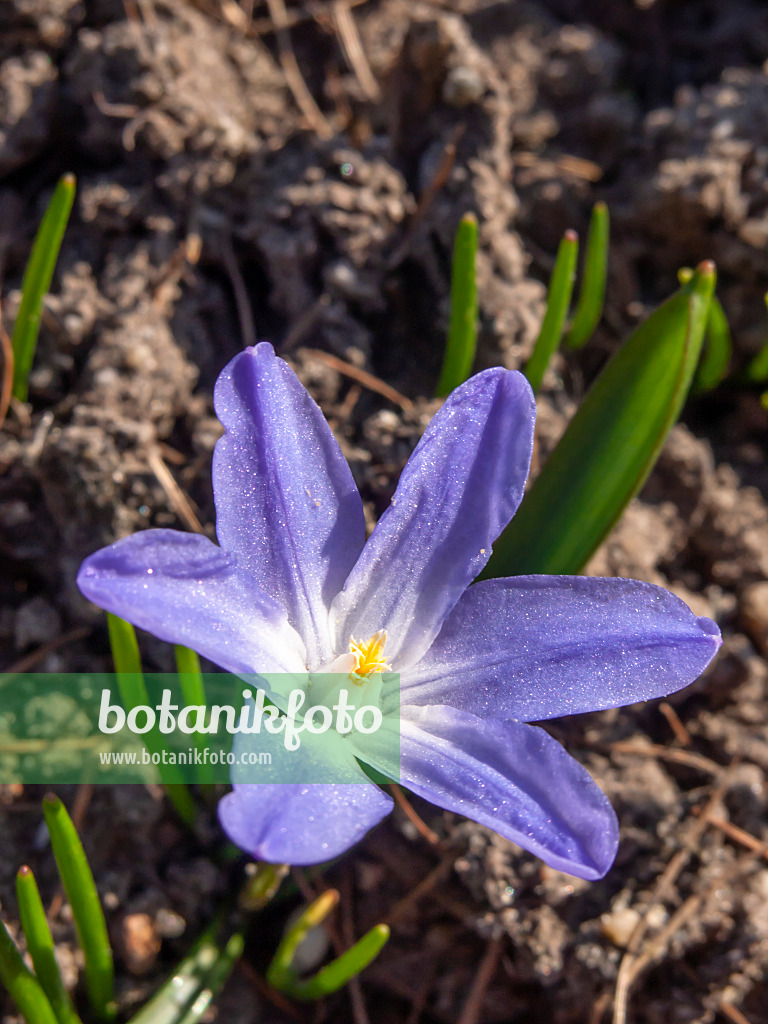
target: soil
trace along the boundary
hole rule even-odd
[[[611,271],[604,322],[586,352],[555,359],[539,403],[537,466],[559,436],[590,380],[624,335],[675,287],[677,268],[713,257],[720,268],[718,291],[733,330],[736,374],[765,342],[768,268],[768,8],[758,0],[582,0],[365,0],[287,4],[287,32],[277,33],[267,4],[209,0],[0,0],[0,264],[5,328],[12,326],[31,238],[60,173],[75,171],[79,193],[44,314],[28,405],[13,405],[0,438],[0,640],[3,669],[109,670],[105,618],[79,596],[73,581],[80,560],[97,547],[147,526],[214,529],[209,457],[220,430],[210,403],[215,375],[243,345],[269,338],[321,404],[352,466],[372,525],[384,509],[402,467],[437,404],[432,398],[446,329],[450,246],[460,216],[471,209],[480,221],[478,366],[522,366],[536,337],[557,242],[567,226],[583,232],[594,200],[607,199],[612,213]],[[279,904],[255,927],[244,961],[208,1016],[226,1022],[308,1021],[595,1024],[608,1020],[652,1023],[768,1022],[768,480],[766,416],[758,392],[734,380],[690,401],[650,480],[586,571],[663,583],[722,626],[725,648],[705,677],[669,701],[558,721],[550,729],[591,770],[619,812],[622,835],[618,862],[604,881],[589,884],[558,873],[481,826],[413,801],[438,838],[431,843],[400,809],[332,869],[299,873],[299,888],[340,887],[343,936],[390,920],[393,937],[356,991],[289,1015],[255,984],[296,896]],[[213,820],[188,835],[156,791],[126,787],[85,792],[62,786],[61,796],[77,809],[116,947],[121,1010],[125,1015],[154,989],[211,917],[229,882],[215,855],[219,835]],[[35,787],[4,787],[0,888],[3,918],[15,928],[14,874],[20,863],[31,863],[49,902],[57,885]],[[66,903],[56,899],[52,923],[66,981],[75,986],[82,968]],[[167,647],[142,637],[146,665],[169,668]],[[349,375],[349,365],[374,375],[374,390]],[[299,65],[299,84],[285,57],[288,41]]]

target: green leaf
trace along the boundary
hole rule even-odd
[[[184,1016],[178,1019],[177,1024],[198,1024],[208,1009],[213,999],[223,987],[235,964],[242,954],[244,946],[244,936],[238,932],[231,937],[217,958],[204,980],[204,984]]]
[[[387,942],[390,932],[388,925],[380,924],[373,928],[347,951],[308,979],[300,979],[293,964],[297,950],[311,930],[321,924],[336,905],[339,897],[338,891],[330,889],[308,906],[286,932],[267,971],[267,981],[274,988],[296,999],[307,1001],[316,1000],[337,991],[368,966]]]
[[[203,676],[201,671],[199,657],[195,651],[180,645],[175,645],[175,656],[181,691],[186,706],[207,706],[207,701]],[[205,757],[202,763],[197,766],[198,783],[207,787],[213,787],[213,769]],[[207,745],[205,736],[195,732],[193,740],[201,753],[206,749]],[[213,792],[213,788],[204,790],[208,795]]]
[[[247,879],[240,893],[238,901],[240,907],[251,912],[259,911],[268,904],[276,895],[289,870],[289,866],[285,864],[270,864],[262,862],[250,865],[252,873]]]
[[[186,703],[193,705],[207,705],[205,686],[198,655],[195,651],[180,645],[176,645],[174,649],[176,662],[182,693]]]
[[[438,397],[444,397],[470,377],[475,358],[477,338],[477,292],[475,263],[478,241],[478,226],[476,216],[467,212],[460,222],[454,244],[451,281],[451,312],[449,332],[442,369],[436,393]]]
[[[746,373],[747,380],[756,383],[762,383],[768,380],[768,342],[754,357],[747,366]],[[764,301],[768,309],[768,293],[765,294]]]
[[[135,629],[132,624],[108,612],[107,616],[110,645],[122,698],[127,711],[138,705],[148,703],[148,695],[144,681],[140,655]]]
[[[49,288],[75,195],[76,180],[73,174],[66,174],[59,181],[36,236],[31,255],[26,267],[22,284],[22,298],[12,337],[12,346],[14,362],[13,386],[12,395],[20,401],[26,401],[28,392],[28,381],[31,370],[39,332],[43,299]]]
[[[61,978],[55,955],[53,940],[35,878],[30,868],[24,865],[17,874],[16,888],[21,924],[28,951],[32,959],[36,976],[48,999],[59,1024],[82,1024]]]
[[[593,208],[586,243],[581,289],[571,327],[565,339],[565,346],[574,350],[582,347],[589,341],[600,321],[603,311],[607,278],[610,219],[607,205],[603,202],[597,202]]]
[[[107,613],[110,644],[122,700],[127,713],[139,705],[146,706],[150,703],[142,670],[141,661],[135,630],[132,624],[112,614]],[[187,786],[182,781],[178,766],[162,764],[158,764],[158,774],[168,796],[181,820],[188,824],[193,823],[196,817],[196,806]],[[162,736],[156,728],[141,736],[149,753],[161,753],[163,748]],[[199,672],[199,661],[196,666]]]
[[[86,987],[94,1015],[103,1020],[111,1020],[115,1014],[113,957],[103,913],[91,870],[81,842],[69,815],[60,799],[50,793],[43,799],[43,810],[60,876],[71,907],[78,938],[84,955]]]
[[[375,926],[348,950],[319,971],[312,978],[294,984],[289,993],[294,998],[307,1001],[320,999],[337,991],[358,975],[374,960],[388,940],[390,933],[389,927],[384,923]]]
[[[716,276],[712,262],[702,263],[691,281],[685,285],[648,318],[610,360],[580,406],[562,438],[525,497],[513,521],[495,545],[491,560],[483,574],[485,578],[537,573],[554,574],[578,573],[617,521],[627,504],[642,486],[684,404],[699,357]]]
[[[700,392],[707,392],[712,390],[723,380],[727,373],[732,353],[732,344],[730,328],[723,308],[717,297],[713,296],[710,305],[703,350],[695,376],[694,389]]]
[[[297,973],[293,966],[293,960],[297,950],[306,937],[309,931],[321,924],[338,902],[339,894],[337,890],[331,889],[323,893],[306,908],[288,929],[279,945],[267,972],[267,981],[272,987],[281,991],[291,992],[297,981]]]
[[[0,981],[11,996],[27,1024],[59,1024],[49,1001],[38,980],[26,966],[4,923],[0,922]]]
[[[173,974],[135,1016],[131,1019],[130,1024],[197,1024],[223,986],[243,948],[244,940],[242,932],[236,930],[222,946],[215,938],[220,926],[217,921],[205,931],[188,955]]]
[[[574,231],[568,229],[561,240],[547,295],[547,305],[542,325],[531,356],[525,368],[525,374],[534,391],[539,389],[548,365],[553,354],[559,346],[573,291],[578,250],[578,237]]]

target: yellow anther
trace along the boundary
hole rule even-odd
[[[387,662],[384,652],[387,637],[386,630],[379,630],[366,641],[356,641],[352,638],[350,642],[349,650],[356,660],[356,665],[352,673],[352,677],[367,677],[375,673],[391,671],[391,665]]]

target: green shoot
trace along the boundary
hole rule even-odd
[[[579,573],[645,481],[656,460],[667,435],[679,415],[689,391],[702,346],[715,279],[714,264],[705,261],[687,283],[648,318],[610,360],[580,406],[555,450],[526,494],[515,518],[496,544],[483,577],[500,577],[533,573],[566,574]]]
[[[470,377],[475,357],[477,338],[477,292],[475,263],[478,241],[478,226],[476,216],[467,212],[460,222],[454,245],[451,280],[451,311],[449,332],[442,369],[436,393],[438,397],[444,397]]]
[[[28,382],[33,362],[40,326],[43,299],[49,289],[64,234],[74,200],[76,183],[74,175],[68,174],[61,178],[39,228],[23,278],[21,302],[12,337],[12,346],[14,366],[12,394],[18,401],[26,401],[28,392]]]
[[[84,954],[86,987],[94,1015],[101,1020],[110,1020],[115,1016],[113,958],[105,921],[94,879],[81,842],[70,817],[60,799],[50,793],[44,798],[43,808],[55,859],[72,912],[78,939]]]
[[[606,291],[610,226],[608,207],[604,202],[599,202],[594,205],[587,234],[581,289],[571,327],[565,339],[565,347],[576,350],[582,347],[589,341],[598,325],[602,316]]]
[[[34,967],[35,974],[51,1005],[59,1024],[82,1024],[62,980],[54,952],[54,944],[36,881],[30,868],[24,865],[17,874],[16,888],[22,929]]]
[[[49,1001],[39,981],[25,965],[20,953],[8,932],[4,924],[0,921],[0,980],[20,1011],[27,1024],[59,1024]]]
[[[552,356],[559,346],[573,291],[578,250],[578,237],[574,231],[568,230],[564,235],[559,247],[548,290],[546,310],[542,325],[531,356],[525,368],[525,374],[534,391],[539,389]]]
[[[143,674],[135,629],[131,624],[115,615],[107,613],[110,643],[122,700],[127,712],[140,705],[149,705],[149,699]],[[163,785],[180,818],[189,825],[196,817],[195,803],[188,788],[180,780],[177,766],[160,764],[157,769]],[[143,736],[144,744],[151,753],[162,751],[157,732],[153,730]]]

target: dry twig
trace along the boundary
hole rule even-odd
[[[659,709],[666,719],[676,738],[684,747],[690,747],[692,743],[690,734],[677,714],[672,705],[665,701],[659,703]]]
[[[409,892],[391,907],[385,918],[385,923],[390,925],[403,916],[417,902],[425,896],[431,893],[433,889],[447,878],[453,868],[455,856],[451,854],[445,857]]]
[[[92,631],[91,626],[81,626],[50,640],[44,644],[15,662],[8,669],[3,671],[4,682],[9,682],[11,676],[27,672],[42,659],[60,647],[80,640],[90,635]]]
[[[333,0],[331,7],[333,24],[339,38],[346,59],[351,69],[354,73],[364,94],[369,101],[376,102],[381,98],[380,90],[366,57],[354,19],[352,15],[349,0]]]
[[[204,529],[192,507],[190,500],[181,488],[165,463],[156,447],[150,447],[147,452],[147,459],[151,469],[166,495],[171,506],[179,517],[191,531],[201,534],[205,533]]]
[[[633,741],[617,741],[606,747],[595,745],[593,749],[602,749],[612,753],[626,754],[632,756],[651,757],[695,768],[717,777],[722,771],[722,765],[698,753],[668,748],[657,744],[639,744]]]
[[[752,852],[768,860],[768,845],[743,829],[722,818],[709,814],[707,818],[709,824],[723,832],[727,836],[736,842],[741,844]]]
[[[403,240],[389,260],[386,268],[390,271],[400,264],[407,254],[414,236],[419,226],[425,217],[434,200],[446,183],[455,163],[457,152],[457,145],[465,130],[464,124],[459,123],[455,127],[449,140],[445,146],[440,164],[421,196],[416,210],[411,218]]]
[[[353,946],[355,941],[355,932],[352,907],[353,901],[353,889],[351,868],[345,873],[342,883],[342,898],[340,902],[340,916],[341,932],[344,945],[341,949],[337,945],[337,955]],[[371,1024],[367,1009],[359,976],[355,975],[348,983],[348,987],[353,1016],[355,1024]]]
[[[257,341],[256,329],[253,317],[250,301],[242,274],[240,270],[230,236],[222,236],[221,241],[221,251],[223,262],[231,283],[235,299],[244,347],[253,347]]]
[[[734,1024],[750,1024],[750,1022],[746,1016],[735,1006],[723,999],[720,1004],[720,1008],[724,1015],[728,1017]]]
[[[354,380],[363,386],[381,395],[401,407],[405,412],[413,408],[413,404],[409,399],[375,376],[350,363],[324,351],[310,348],[304,350],[314,358],[318,359],[338,372]]]
[[[489,941],[484,955],[481,961],[459,1020],[458,1024],[478,1024],[481,1016],[483,1000],[497,968],[503,944],[503,934],[498,934]]]
[[[241,957],[237,962],[237,969],[254,989],[262,996],[271,1002],[281,1012],[294,1020],[300,1021],[304,1019],[303,1015],[292,1002],[276,990],[271,987],[245,959]]]
[[[393,798],[400,808],[422,837],[431,845],[438,848],[441,844],[439,836],[429,827],[417,813],[399,786],[392,782],[389,786],[390,791]]]
[[[303,78],[293,49],[288,28],[288,18],[284,0],[267,0],[271,17],[274,23],[279,59],[288,85],[299,108],[310,125],[320,138],[327,139],[332,137],[333,129],[315,102]]]
[[[636,979],[665,949],[674,932],[695,912],[701,901],[701,896],[695,895],[689,898],[670,920],[657,938],[641,951],[641,945],[648,929],[650,910],[669,896],[678,876],[696,849],[709,824],[708,817],[727,789],[730,772],[726,769],[699,818],[694,821],[683,841],[682,848],[675,854],[659,877],[643,913],[630,938],[619,968],[614,998],[613,1024],[625,1024],[630,989]]]

